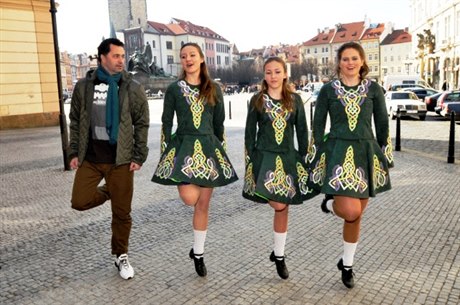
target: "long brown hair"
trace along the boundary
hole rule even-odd
[[[216,89],[210,76],[206,64],[206,60],[203,52],[198,44],[193,42],[188,42],[181,46],[180,53],[185,47],[190,46],[196,48],[200,56],[203,61],[200,65],[200,73],[199,96],[198,98],[200,99],[204,97],[208,105],[214,106],[217,100],[216,95]],[[185,80],[186,74],[183,69],[180,78]]]
[[[281,100],[282,106],[286,111],[292,112],[294,108],[294,98],[292,94],[293,92],[290,87],[288,78],[283,80],[281,96]],[[255,106],[258,111],[262,111],[263,107],[263,95],[268,92],[268,85],[264,77],[261,83],[261,90],[255,102]],[[285,73],[287,73],[287,66],[284,60],[278,57],[274,56],[269,58],[264,62],[263,70],[265,75],[265,71],[266,65],[272,62],[276,62],[281,64]]]
[[[339,48],[337,52],[336,75],[338,77],[340,77],[340,63],[342,56],[343,52],[347,49],[352,49],[356,50],[363,61],[363,65],[360,69],[359,73],[361,80],[366,78],[366,77],[369,72],[369,66],[368,68],[365,52],[361,45],[359,43],[355,42],[348,42],[343,44],[339,47]]]

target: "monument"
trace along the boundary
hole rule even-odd
[[[145,88],[148,95],[155,95],[156,92],[165,92],[168,85],[176,79],[176,77],[168,74],[161,68],[157,66],[153,59],[151,45],[147,42],[142,51],[138,49],[129,57],[127,68],[128,72],[132,73],[134,78],[142,84],[143,84]]]

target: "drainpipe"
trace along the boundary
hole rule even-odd
[[[56,12],[57,12],[54,0],[50,0],[50,11],[52,19],[55,58],[56,70],[57,81],[58,89],[59,105],[60,113],[59,117],[61,137],[63,155],[64,167],[65,170],[70,170],[70,165],[69,163],[67,150],[69,145],[68,144],[68,140],[67,121],[64,108],[64,103],[62,89],[62,83],[60,65],[60,55],[58,43],[57,27],[56,22]]]

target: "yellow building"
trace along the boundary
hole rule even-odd
[[[60,111],[54,45],[52,17],[50,10],[51,6],[49,0],[0,0],[0,7],[0,129],[20,128],[58,125]]]

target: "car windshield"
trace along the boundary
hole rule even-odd
[[[445,100],[446,102],[449,101],[460,101],[460,92],[453,92],[448,94],[447,95]]]
[[[410,92],[397,92],[392,94],[392,99],[413,99],[417,100],[418,99],[416,95],[414,93]]]

